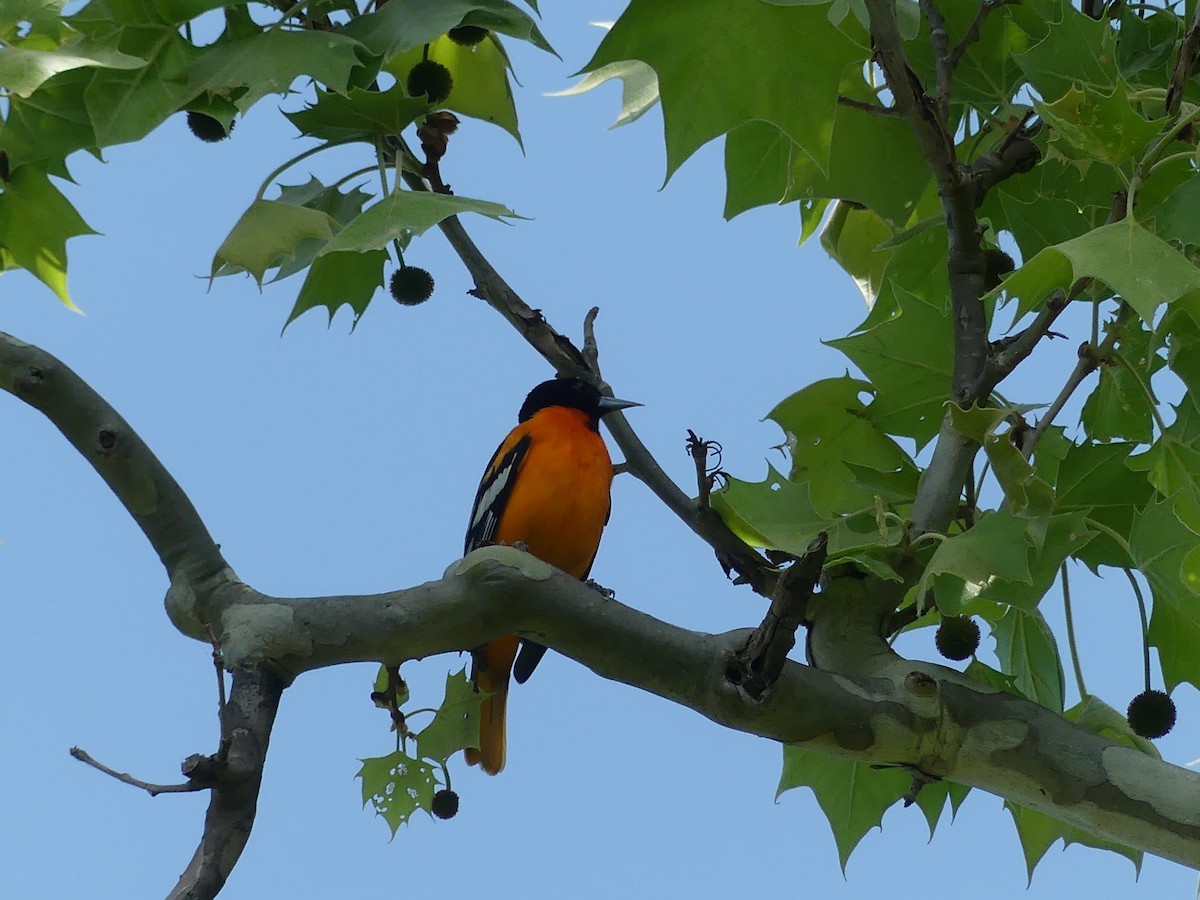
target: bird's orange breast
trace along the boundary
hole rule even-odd
[[[496,542],[511,545],[521,540],[531,554],[579,578],[585,576],[593,560],[609,513],[612,464],[602,437],[589,424],[587,415],[577,410],[553,406],[537,412],[527,423],[533,440],[522,461],[495,536]]]

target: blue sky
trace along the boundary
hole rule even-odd
[[[274,164],[304,148],[269,97],[219,146],[194,141],[179,115],[139,145],[111,149],[105,164],[77,155],[67,193],[101,236],[71,242],[71,291],[86,316],[73,315],[23,272],[4,276],[1,328],[61,356],[124,414],[186,489],[240,577],[263,591],[296,596],[384,591],[438,577],[458,553],[479,474],[530,387],[551,371],[496,314],[465,293],[471,281],[435,231],[414,244],[407,257],[437,277],[435,298],[412,309],[379,295],[352,335],[347,309],[327,329],[323,311],[310,312],[279,336],[300,281],[294,278],[260,292],[248,278],[205,281],[212,254]],[[358,759],[393,749],[385,715],[369,703],[373,666],[350,666],[304,675],[285,695],[272,742],[255,834],[223,897],[487,896],[493,898],[709,897],[747,895],[863,898],[918,890],[929,900],[1021,896],[1027,877],[1016,835],[998,799],[977,792],[932,841],[918,811],[895,809],[860,845],[843,876],[825,819],[807,790],[774,801],[781,748],[720,727],[552,654],[510,701],[509,768],[495,779],[460,765],[452,772],[463,808],[449,823],[418,816],[389,843],[387,825],[359,806]],[[563,61],[512,43],[525,154],[499,129],[467,121],[442,169],[458,194],[503,202],[530,219],[511,226],[468,218],[464,223],[508,281],[563,332],[578,337],[585,310],[598,304],[602,366],[618,394],[645,403],[630,419],[671,475],[689,485],[686,428],[722,442],[730,472],[758,479],[782,435],[760,417],[788,393],[848,366],[820,340],[841,336],[864,316],[861,296],[814,242],[798,250],[796,207],[761,209],[724,223],[721,144],[709,144],[661,191],[665,160],[658,111],[629,127],[606,132],[619,104],[616,86],[571,99],[543,96],[568,86],[601,36],[588,22],[616,18],[621,3],[545,4],[544,31]],[[209,649],[174,632],[161,608],[167,579],[143,536],[90,467],[36,411],[0,396],[0,591],[7,631],[0,675],[7,687],[0,831],[0,895],[25,898],[162,896],[196,847],[206,795],[148,797],[71,760],[70,745],[148,781],[173,782],[184,756],[216,749],[215,693]],[[725,580],[709,551],[630,477],[614,484],[614,514],[593,573],[622,601],[694,630],[719,631],[758,623],[762,600]],[[1136,608],[1120,574],[1100,581],[1080,572],[1072,582],[1089,689],[1120,708],[1141,688]],[[1139,882],[1127,860],[1081,848],[1053,847],[1025,897],[1194,897],[1195,873],[1148,857]],[[1074,342],[1042,353],[1007,393],[1022,402],[1048,402],[1071,367]],[[1179,689],[1180,725],[1159,747],[1180,765],[1200,756],[1200,704],[1189,686]],[[405,666],[417,705],[437,705],[445,675],[466,661],[451,655]],[[370,161],[363,150],[339,150],[304,161],[282,180],[333,179]],[[908,639],[905,652],[933,659],[931,633]],[[1052,592],[1045,609],[1057,628],[1060,603]]]

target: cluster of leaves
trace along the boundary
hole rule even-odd
[[[949,43],[959,49],[947,118],[963,165],[997,150],[1014,128],[1033,118],[1040,163],[990,190],[978,210],[987,248],[1005,250],[1021,263],[984,301],[990,325],[1001,314],[1019,329],[1060,293],[1088,280],[1071,302],[1091,309],[1099,380],[1085,401],[1078,430],[1047,422],[1033,444],[1027,417],[1054,398],[1062,384],[1020,406],[996,394],[969,409],[950,408],[956,430],[982,446],[988,467],[947,532],[911,540],[907,523],[921,476],[920,454],[940,430],[951,394],[955,334],[949,310],[948,233],[931,169],[911,125],[887,109],[889,93],[874,60],[862,4],[700,0],[683,6],[635,0],[602,42],[580,91],[619,77],[625,85],[620,125],[662,101],[669,175],[709,139],[725,135],[727,217],[768,203],[798,203],[803,241],[824,221],[821,243],[861,289],[870,313],[850,336],[832,341],[864,376],[825,379],[792,394],[767,415],[784,431],[791,466],[754,483],[731,478],[712,501],[734,528],[754,545],[800,555],[819,532],[828,532],[830,562],[849,562],[876,578],[910,581],[914,565],[920,573],[905,602],[933,607],[916,625],[963,614],[981,617],[995,641],[999,670],[973,658],[966,674],[1045,705],[1083,726],[1154,755],[1121,714],[1090,695],[1066,710],[1059,644],[1038,607],[1067,561],[1137,571],[1148,581],[1154,600],[1149,630],[1168,690],[1185,681],[1200,687],[1200,419],[1196,389],[1200,389],[1200,176],[1192,123],[1200,117],[1200,84],[1189,78],[1175,111],[1166,105],[1187,22],[1173,6],[1113,4],[1112,15],[1093,20],[1064,0],[1029,0],[1019,3],[937,0]],[[834,828],[843,862],[860,838],[909,788],[909,778],[787,747],[781,789],[813,787]],[[1139,863],[1140,853],[1110,845],[1030,810],[1011,808],[1031,870],[1056,838],[1115,849]],[[934,42],[917,2],[897,0],[897,16],[911,69],[932,94],[939,80]],[[723,39],[696,55],[679,36],[697,19],[722,22]],[[934,827],[950,790],[939,785],[917,799]],[[746,49],[752,47],[756,88],[747,88]],[[1179,398],[1172,412],[1159,396]],[[999,501],[984,509],[980,494]]]
[[[389,245],[401,262],[410,240],[449,216],[468,211],[497,218],[514,214],[503,205],[440,194],[415,194],[401,191],[402,170],[423,175],[423,167],[402,138],[405,130],[441,109],[493,123],[520,140],[509,80],[509,62],[499,36],[503,34],[553,52],[529,14],[506,0],[391,0],[387,3],[226,4],[219,0],[173,0],[146,4],[127,0],[92,0],[64,16],[64,0],[13,0],[0,11],[0,86],[6,105],[0,131],[0,270],[24,267],[68,303],[66,241],[92,231],[48,176],[68,178],[67,157],[81,150],[100,156],[105,147],[141,140],[171,116],[184,111],[218,137],[268,94],[286,94],[299,84],[308,103],[287,116],[302,136],[315,140],[301,159],[330,146],[361,142],[369,147],[363,168],[328,186],[317,182],[281,187],[278,198],[263,199],[275,177],[297,159],[278,165],[220,247],[212,263],[213,276],[247,271],[260,283],[306,272],[289,320],[314,307],[326,307],[330,316],[346,303],[358,318],[383,283]],[[421,60],[433,60],[447,71],[453,87],[436,101],[408,90],[408,75]],[[341,185],[376,169],[381,180],[379,195]]]
[[[360,780],[364,807],[369,802],[377,814],[387,822],[393,835],[418,809],[441,818],[451,818],[457,810],[457,797],[451,798],[447,764],[451,756],[466,748],[479,748],[479,706],[486,696],[476,691],[464,669],[447,676],[444,699],[428,724],[413,736],[401,731],[400,744],[396,751],[382,757],[364,758],[357,776]],[[385,695],[389,687],[387,668],[382,667],[376,682],[376,696]],[[416,742],[416,753],[408,754],[407,745],[410,738]],[[406,691],[402,696],[392,698],[397,707],[408,699]]]

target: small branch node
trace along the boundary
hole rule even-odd
[[[165,793],[182,793],[199,791],[208,788],[208,784],[198,783],[191,780],[185,783],[167,785],[150,783],[136,778],[127,773],[119,772],[99,762],[84,750],[78,747],[73,747],[68,751],[73,758],[123,783],[145,791],[152,797]]]

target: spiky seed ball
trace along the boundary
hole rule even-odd
[[[1160,738],[1171,732],[1176,720],[1176,707],[1171,698],[1165,693],[1159,690],[1149,689],[1134,697],[1127,708],[1127,720],[1135,733],[1145,738],[1152,739]]]
[[[935,644],[939,652],[947,659],[958,661],[965,660],[977,650],[980,640],[980,628],[972,618],[963,616],[943,617],[935,635]]]
[[[1013,271],[1015,267],[1015,262],[1009,254],[997,248],[988,248],[985,253],[984,289],[989,292],[999,285],[1004,275]]]
[[[435,793],[432,800],[431,809],[434,816],[443,820],[452,818],[457,814],[459,807],[459,797],[455,791],[448,789],[441,789]]]
[[[426,96],[431,104],[439,104],[447,99],[453,89],[453,79],[449,69],[434,60],[423,60],[415,65],[408,74],[406,81],[406,89],[409,96],[414,97]]]
[[[390,290],[393,297],[397,302],[406,305],[415,306],[429,299],[434,289],[434,279],[427,270],[421,268],[404,266],[396,270],[393,274],[390,281]]]
[[[232,132],[234,123],[231,121],[228,132],[218,120],[206,114],[195,111],[188,111],[186,117],[188,127],[196,138],[208,143],[216,143],[229,137]]]
[[[484,40],[488,35],[488,30],[478,26],[466,25],[450,29],[448,36],[453,42],[461,46],[473,46],[478,44]]]

